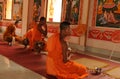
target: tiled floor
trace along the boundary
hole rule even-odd
[[[0,79],[48,79],[44,77],[39,74],[36,73],[28,69],[27,69],[24,67],[17,64],[5,57],[1,55],[0,56]]]

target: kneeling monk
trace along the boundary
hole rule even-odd
[[[86,67],[82,65],[72,61],[68,59],[68,48],[66,40],[67,37],[71,35],[70,30],[70,23],[66,22],[62,22],[60,25],[60,32],[59,34],[55,34],[52,36],[48,38],[47,45],[48,56],[47,57],[47,73],[51,75],[55,75],[58,79],[81,79],[87,76],[88,75]]]

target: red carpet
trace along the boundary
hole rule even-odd
[[[37,55],[35,55],[33,51],[26,49],[24,49],[24,46],[12,45],[14,46],[7,46],[9,45],[5,42],[0,42],[0,54],[5,56],[15,62],[33,71],[46,77],[49,75],[46,75],[46,67],[45,63],[46,59],[46,55],[41,55],[43,56]],[[50,78],[53,79],[55,78]]]
[[[0,40],[0,54],[3,55],[17,63],[35,72],[46,77],[48,79],[56,79],[56,78],[52,76],[48,76],[46,73],[46,67],[45,63],[46,59],[46,55],[39,56],[41,55],[35,55],[34,52],[27,49],[24,49],[24,46],[16,45],[12,46],[8,46],[8,44],[4,42],[1,42]],[[74,59],[84,57],[91,58],[96,60],[100,60],[106,62],[110,65],[108,68],[108,69],[112,67],[119,66],[120,66],[120,64],[115,63],[105,60],[103,60],[89,56],[80,54],[81,55],[77,54],[73,57],[72,58]],[[101,77],[102,75],[103,74],[95,76],[90,74],[87,78],[84,79],[96,79],[100,78],[105,79],[113,79],[108,76],[107,75],[103,77]],[[104,68],[103,70],[105,70]]]

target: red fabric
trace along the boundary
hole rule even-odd
[[[43,36],[42,35],[40,31],[38,30],[37,25],[38,24],[34,24],[33,28],[32,28],[25,34],[25,38],[26,36],[29,40],[30,44],[30,49],[31,49],[35,48],[33,47],[35,42],[37,41],[41,41]]]

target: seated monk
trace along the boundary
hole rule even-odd
[[[48,53],[47,58],[47,72],[49,75],[53,75],[57,77],[59,79],[81,79],[87,76],[88,75],[86,67],[73,61],[68,59],[68,56],[70,52],[69,53],[68,48],[66,40],[70,35],[71,34],[70,31],[70,23],[66,22],[62,22],[60,25],[60,33],[55,34],[48,38],[47,45],[47,49]]]
[[[34,29],[33,29],[33,34],[32,34],[33,36],[32,36],[32,44],[31,45],[32,45],[31,47],[33,47],[33,49],[39,53],[41,50],[45,50],[45,46],[46,44],[43,44],[43,43],[45,43],[45,40],[44,40],[47,37],[47,24],[46,24],[46,18],[45,17],[41,17],[38,25],[37,25],[37,27],[34,27]],[[42,44],[41,46],[40,44]],[[43,48],[43,49],[41,49],[41,48]],[[43,43],[40,42],[43,42]],[[43,46],[43,47],[40,47]],[[38,48],[40,48],[38,49]],[[36,42],[37,42],[37,43]],[[41,50],[40,50],[41,49]]]
[[[40,20],[39,24],[38,25],[38,29],[42,34],[43,37],[47,37],[47,29],[46,18],[45,17],[41,17]]]
[[[10,24],[6,29],[3,35],[3,40],[7,41],[9,45],[12,45],[12,41],[14,40],[20,42],[21,42],[21,37],[17,35],[16,35],[15,31],[16,29],[14,24]]]
[[[36,48],[36,44],[38,44],[38,45],[43,43],[38,43],[40,44],[36,43],[37,42],[42,42],[40,41],[45,42],[44,39],[46,36],[47,38],[47,29],[46,18],[45,17],[41,17],[40,20],[39,24],[38,25],[36,24],[33,25],[35,26],[26,33],[26,36],[29,40],[30,45],[29,43],[30,47],[30,49],[35,50],[36,50],[37,46]],[[38,50],[38,52],[39,52],[39,51]]]

